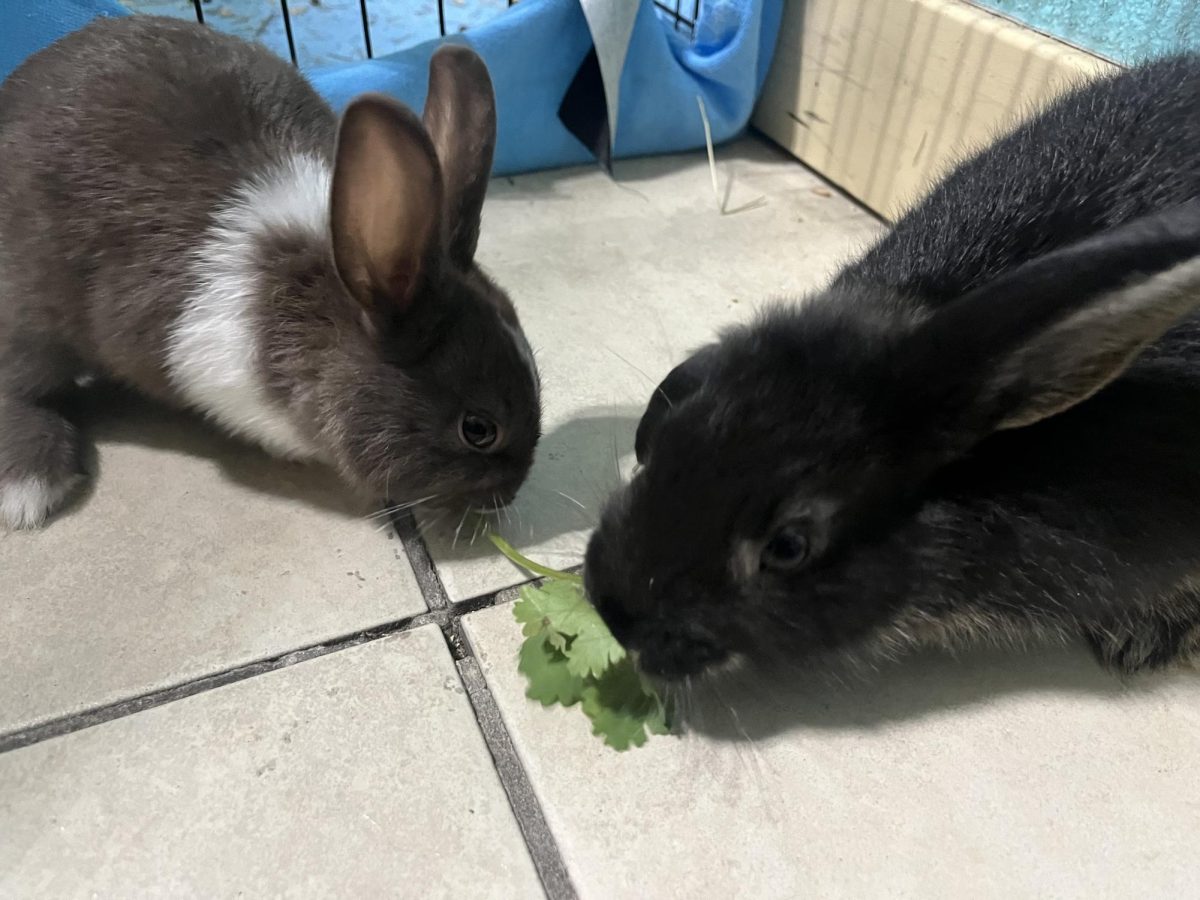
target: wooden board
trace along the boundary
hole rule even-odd
[[[752,124],[793,153],[798,158],[885,218],[894,218],[922,194],[954,162],[1007,129],[1071,84],[1112,70],[1113,64],[967,3],[950,0],[791,0],[786,7],[775,60]]]

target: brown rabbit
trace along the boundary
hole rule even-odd
[[[424,119],[383,96],[360,96],[338,119],[297,70],[264,49],[192,24],[148,16],[98,20],[27,60],[0,89],[0,523],[35,527],[66,500],[83,481],[78,431],[60,412],[59,399],[81,377],[94,375],[124,383],[167,403],[191,408],[279,456],[325,460],[365,494],[463,507],[506,502],[530,469],[540,429],[539,378],[511,301],[473,262],[496,136],[492,85],[482,60],[465,46],[445,46],[433,56]]]

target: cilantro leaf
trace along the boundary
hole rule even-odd
[[[522,632],[527,638],[546,630],[557,631],[566,637],[577,635],[583,625],[588,623],[588,613],[596,615],[588,601],[583,599],[583,589],[572,581],[550,581],[537,588],[530,583],[521,588],[521,597],[512,611],[518,622],[525,624]]]
[[[597,615],[596,621],[583,624],[565,652],[569,671],[581,677],[600,676],[612,665],[626,658],[626,652]]]
[[[592,721],[594,734],[603,738],[608,745],[620,750],[644,744],[648,737],[647,732],[662,733],[666,725],[659,697],[646,689],[639,674],[627,656],[623,661],[610,667],[597,679],[584,690],[582,708]]]
[[[672,731],[666,704],[656,697],[656,703],[653,712],[645,718],[645,727],[650,734],[661,735],[669,735]]]
[[[598,698],[598,690],[594,687],[589,687],[584,690],[583,703],[583,710],[591,720],[593,728],[593,734],[602,738],[607,745],[619,751],[626,750],[632,746],[641,747],[648,739],[644,721],[630,712],[605,708]]]
[[[522,632],[528,639],[544,633],[554,648],[565,654],[570,671],[579,677],[598,676],[610,665],[625,657],[625,652],[596,611],[586,599],[580,584],[566,581],[552,581],[540,587],[525,585],[520,592],[520,599],[514,607],[514,615],[523,625]]]
[[[520,597],[513,607],[514,617],[523,625],[522,632],[529,640],[541,635],[556,650],[563,653],[567,651],[572,635],[558,624],[562,619],[562,610],[575,604],[576,598],[563,591],[553,591],[526,585],[520,590]]]
[[[527,696],[548,706],[558,703],[564,706],[570,706],[582,699],[585,686],[583,680],[569,672],[564,655],[557,650],[543,637],[532,637],[523,643],[520,652],[518,669],[527,679]]]
[[[514,563],[550,579],[540,585],[525,585],[512,609],[525,637],[520,652],[518,669],[527,681],[526,695],[548,707],[558,702],[566,707],[579,703],[592,724],[592,733],[602,738],[608,746],[621,750],[644,745],[651,734],[669,734],[669,711],[652,688],[645,683],[627,653],[586,598],[581,576],[554,571],[528,560],[495,534],[492,542]]]
[[[607,669],[602,676],[594,680],[591,686],[595,688],[595,700],[609,709],[634,713],[644,717],[660,705],[657,696],[645,686],[631,659],[627,658]]]
[[[598,627],[607,630],[598,614],[585,597],[581,583],[561,581],[551,581],[538,588],[525,588],[532,594],[535,590],[540,598],[540,605],[544,608],[551,627],[564,634],[571,636],[581,634],[585,629]]]

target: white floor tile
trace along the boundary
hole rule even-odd
[[[441,635],[433,625],[339,652],[0,756],[0,897],[481,897],[508,898],[541,897],[540,886]]]

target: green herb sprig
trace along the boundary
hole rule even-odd
[[[643,680],[627,653],[586,598],[581,576],[545,567],[525,557],[499,535],[490,534],[491,541],[512,563],[547,580],[540,585],[524,585],[512,610],[525,638],[520,650],[518,668],[527,681],[526,695],[548,707],[557,704],[568,707],[578,704],[591,722],[593,734],[603,739],[608,746],[620,751],[645,744],[650,734],[670,733],[668,709],[653,688]]]

